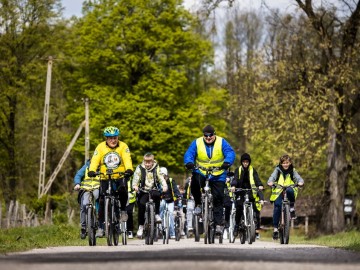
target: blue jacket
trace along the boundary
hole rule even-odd
[[[86,168],[90,166],[90,158],[83,166],[82,168],[78,170],[74,178],[74,185],[79,184],[80,184],[83,179],[84,179],[85,175]]]
[[[223,138],[222,146],[222,150],[224,157],[224,162],[228,162],[231,166],[234,163],[235,159],[235,152],[229,143],[224,139]],[[186,164],[190,162],[195,164],[195,162],[197,154],[197,151],[196,138],[190,145],[185,154],[184,155],[184,164]],[[210,180],[213,181],[221,181],[225,182],[226,181],[227,171],[224,172],[224,173],[218,176],[211,176]],[[213,149],[213,144],[209,145],[205,143],[207,153],[209,157],[211,157]],[[199,173],[203,175],[199,170],[196,170],[195,173]]]

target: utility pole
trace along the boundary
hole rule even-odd
[[[85,163],[89,158],[89,153],[90,143],[89,120],[89,100],[87,97],[83,99],[85,104]]]
[[[52,56],[49,56],[48,61],[47,75],[46,86],[45,102],[43,118],[43,125],[42,138],[41,151],[40,168],[39,177],[38,196],[43,193],[45,181],[46,161],[47,140],[48,130],[49,105],[50,101],[51,81],[51,76],[53,59]]]

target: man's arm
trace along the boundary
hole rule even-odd
[[[223,138],[222,146],[222,150],[224,157],[224,162],[228,162],[231,166],[234,163],[236,155],[235,152],[229,143],[224,139]]]

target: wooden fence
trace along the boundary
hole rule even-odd
[[[38,226],[39,225],[39,221],[37,215],[32,211],[27,211],[26,206],[25,204],[21,204],[20,205],[18,201],[10,201],[9,207],[7,212],[4,219],[3,216],[2,209],[2,204],[0,201],[0,228],[26,227]]]

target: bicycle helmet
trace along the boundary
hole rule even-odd
[[[168,172],[166,167],[160,167],[160,173],[164,175],[168,175]]]
[[[103,134],[106,138],[107,137],[119,136],[120,132],[118,128],[114,126],[109,126],[104,129]]]

